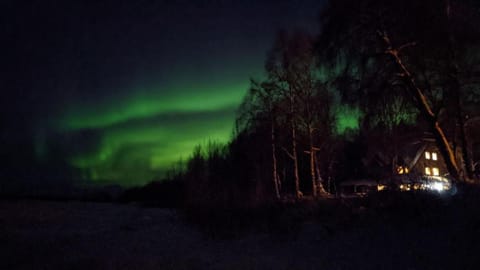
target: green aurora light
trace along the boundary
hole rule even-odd
[[[69,133],[79,133],[85,130],[91,130],[100,138],[91,151],[82,151],[72,154],[68,159],[73,166],[81,170],[83,179],[103,184],[110,182],[128,186],[142,184],[160,177],[176,162],[182,159],[187,159],[196,145],[213,141],[226,144],[231,138],[236,110],[248,87],[248,80],[244,83],[228,83],[216,85],[178,86],[174,91],[170,91],[163,94],[155,88],[133,91],[131,96],[120,100],[113,99],[106,101],[89,104],[74,104],[67,109],[57,122],[58,130]]]
[[[168,82],[126,86],[117,93],[92,99],[74,98],[66,104],[53,122],[56,130],[70,138],[78,138],[79,142],[67,143],[65,147],[66,159],[73,167],[79,170],[83,181],[101,184],[119,184],[124,186],[141,185],[160,178],[178,161],[188,159],[196,145],[205,144],[211,141],[226,143],[231,139],[237,109],[249,87],[249,76],[262,74],[261,69],[250,69],[245,66],[229,72],[219,73],[226,76],[199,74],[191,76],[189,72],[179,73]],[[341,106],[336,111],[337,124],[336,132],[341,135],[348,129],[358,129],[359,111]],[[47,150],[41,139],[36,145],[39,155],[46,155]],[[81,135],[85,132],[92,135],[94,139]],[[190,81],[182,81],[181,77],[190,78]]]
[[[236,110],[249,87],[249,78],[262,77],[265,57],[278,28],[315,30],[318,11],[323,5],[322,0],[304,4],[263,1],[255,2],[255,7],[236,0],[228,4],[215,2],[198,4],[188,2],[144,3],[101,1],[93,3],[44,3],[32,6],[26,14],[22,5],[11,13],[12,19],[7,21],[8,43],[18,45],[6,59],[16,76],[11,77],[13,89],[20,89],[11,103],[12,127],[25,126],[30,140],[27,149],[37,165],[56,175],[60,170],[59,179],[76,175],[87,183],[131,185],[141,185],[161,176],[178,160],[188,158],[196,145],[211,142],[226,143],[231,139]],[[18,112],[29,121],[24,124],[16,124]],[[33,171],[32,178],[39,178]],[[15,103],[26,104],[19,107]]]
[[[90,150],[73,152],[68,158],[71,165],[80,170],[82,179],[101,184],[113,183],[127,186],[144,184],[163,175],[171,166],[180,160],[186,160],[191,154],[195,146],[213,141],[220,143],[226,143],[231,139],[234,123],[236,109],[248,89],[248,79],[243,83],[227,83],[210,86],[206,84],[196,86],[179,86],[164,94],[154,88],[132,91],[129,97],[85,105],[72,104],[58,120],[58,129],[64,132],[75,133],[89,130],[96,134],[99,139]],[[336,110],[337,122],[336,130],[339,135],[349,129],[358,129],[359,110],[346,107],[340,107]]]
[[[338,106],[336,110],[335,109],[336,123],[335,130],[337,134],[344,134],[347,130],[351,130],[355,131],[359,129],[359,120],[362,115],[362,113],[360,109],[347,106]]]

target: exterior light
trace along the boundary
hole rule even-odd
[[[431,187],[432,190],[441,191],[443,191],[444,187],[444,185],[442,183],[436,182],[432,184]]]

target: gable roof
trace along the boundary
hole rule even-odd
[[[421,145],[421,146],[417,151],[415,155],[411,161],[408,165],[408,169],[411,170],[415,165],[418,161],[427,147],[427,144],[425,143]]]

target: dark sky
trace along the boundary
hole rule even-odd
[[[231,135],[236,109],[249,86],[249,77],[261,77],[265,57],[277,31],[283,28],[292,30],[300,28],[315,33],[322,0],[288,1],[261,0],[231,1],[224,0],[190,1],[111,0],[85,1],[19,1],[11,0],[0,3],[3,56],[2,63],[2,144],[2,158],[6,165],[3,173],[13,179],[20,167],[48,167],[63,166],[74,169],[75,177],[100,183],[141,184],[162,173],[176,160],[187,157],[195,145],[210,140],[227,141]],[[45,169],[30,169],[26,175],[36,179]]]

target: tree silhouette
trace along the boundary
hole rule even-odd
[[[277,196],[279,197],[278,157],[277,147],[281,146],[287,158],[291,159],[292,174],[294,181],[295,197],[302,197],[300,173],[300,163],[303,158],[298,154],[302,147],[306,148],[303,152],[307,153],[312,196],[325,195],[318,158],[321,141],[326,139],[330,134],[333,122],[331,106],[332,99],[331,94],[320,80],[313,51],[313,37],[305,33],[299,32],[292,34],[280,31],[266,62],[267,79],[260,83],[252,80],[250,90],[241,107],[239,119],[243,124],[243,128],[254,129],[264,126],[268,126],[270,131],[272,177]],[[290,132],[281,132],[288,129]]]
[[[276,134],[276,130],[278,114],[278,104],[280,96],[279,97],[278,89],[274,83],[267,82],[259,83],[254,80],[251,80],[251,86],[247,95],[240,107],[237,122],[241,122],[244,121],[243,126],[244,129],[250,129],[255,128],[255,125],[264,123],[270,127],[271,162],[272,172],[272,181],[276,198],[280,200],[280,184],[278,174],[277,149]]]
[[[401,100],[408,101],[410,105],[416,108],[429,130],[433,133],[440,151],[444,158],[450,174],[456,178],[461,177],[461,171],[450,142],[454,141],[453,130],[447,126],[448,122],[454,122],[461,127],[463,117],[462,108],[463,90],[460,86],[471,79],[458,76],[467,66],[468,58],[477,57],[471,50],[479,47],[478,36],[474,26],[479,16],[468,9],[469,1],[381,1],[377,0],[361,1],[341,0],[329,2],[321,20],[322,30],[318,43],[319,53],[325,61],[340,70],[343,85],[341,91],[361,97],[359,101],[365,105],[381,96],[391,96],[390,101]],[[391,109],[393,103],[389,102],[383,108]],[[447,109],[452,108],[455,112],[452,116]],[[465,139],[464,132],[459,136]],[[373,107],[364,106],[367,110]],[[464,20],[464,16],[470,19]],[[459,64],[457,69],[455,63]]]

